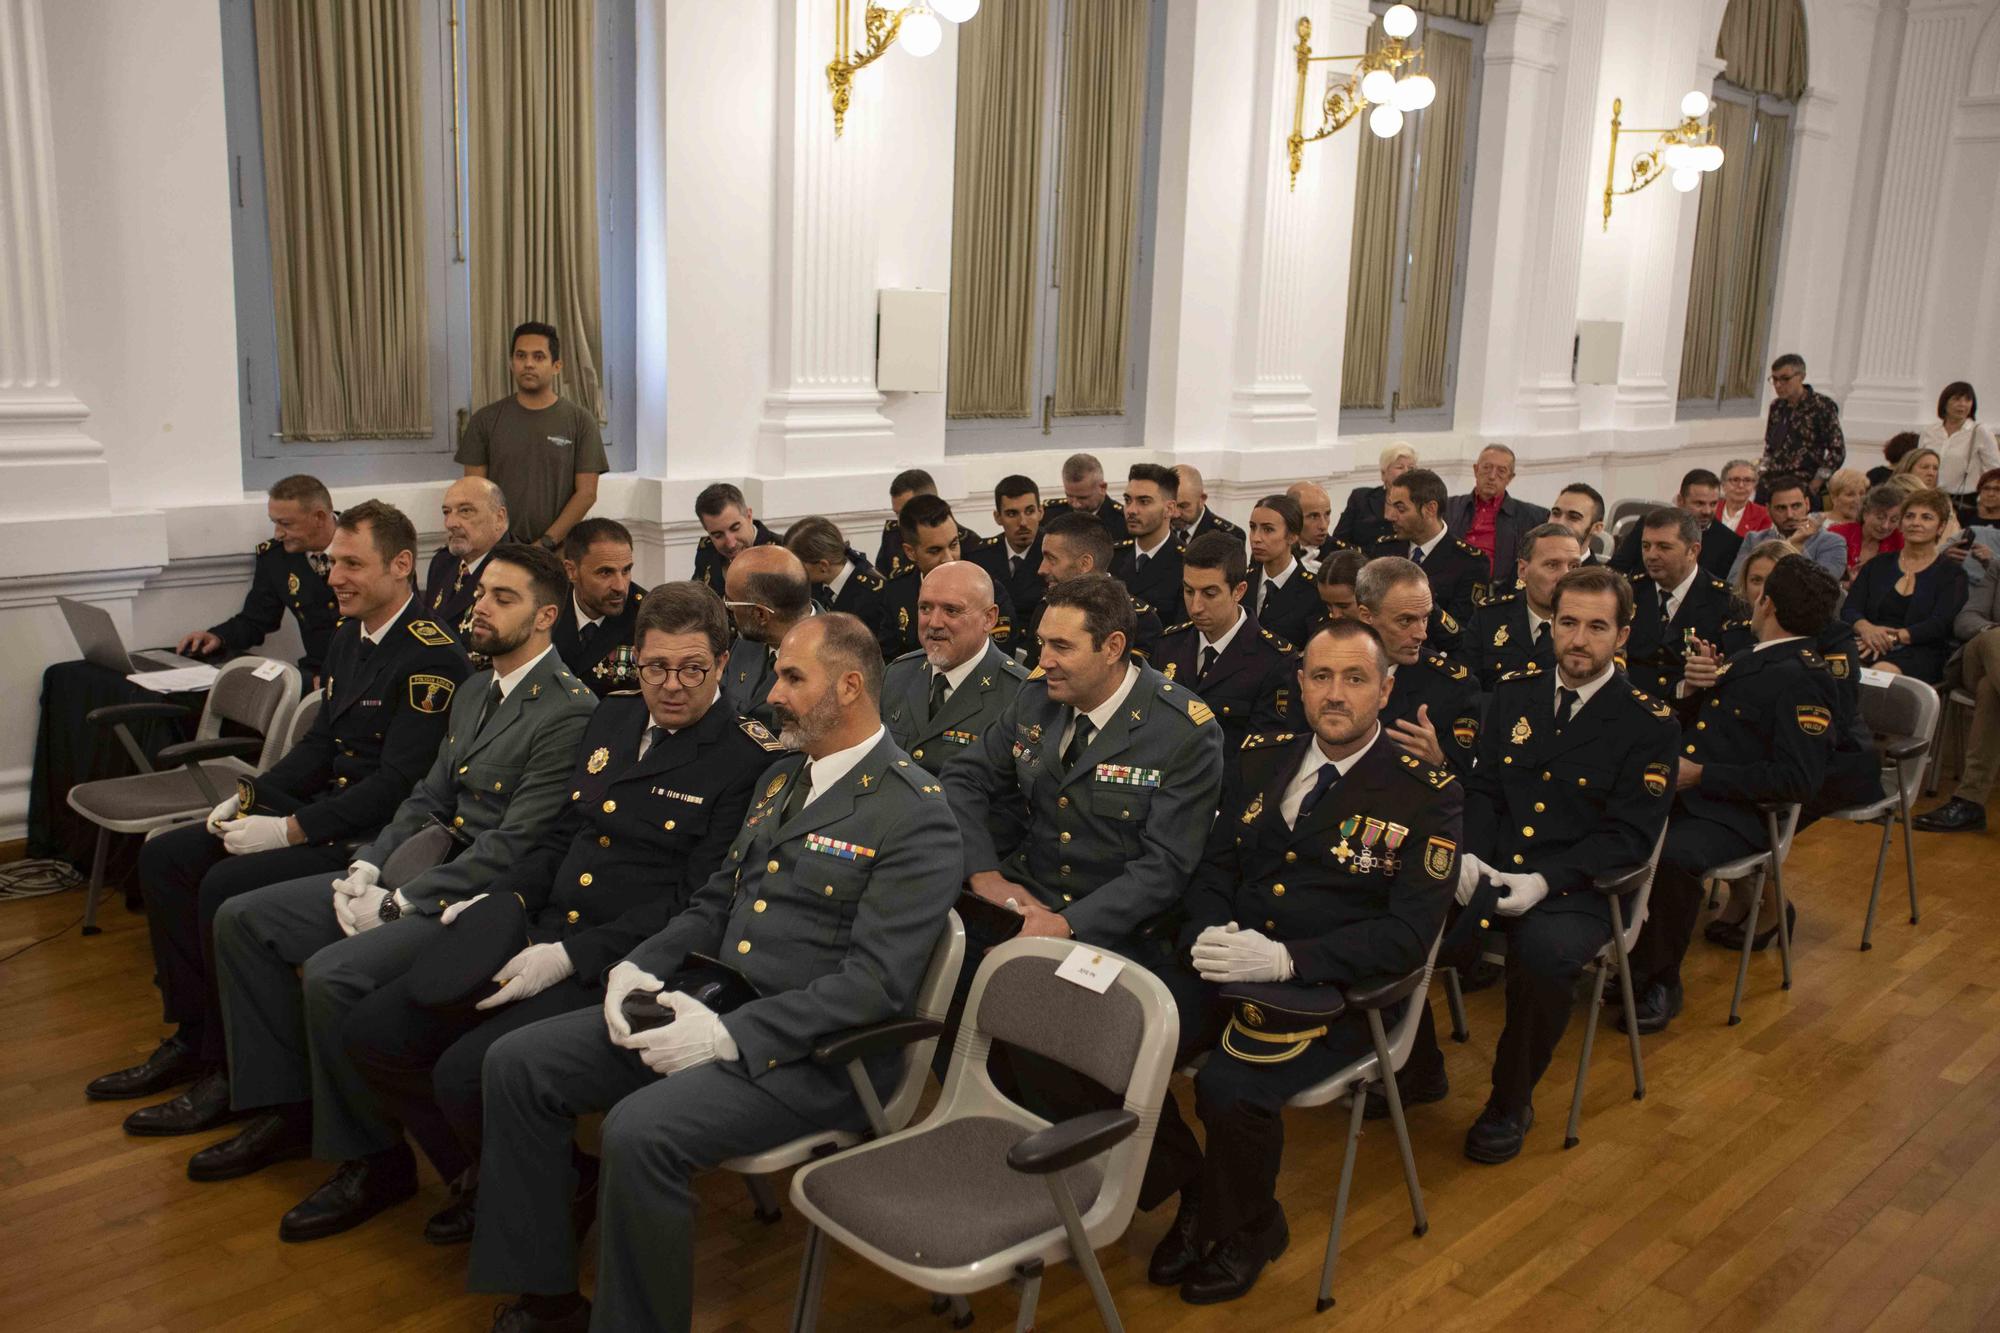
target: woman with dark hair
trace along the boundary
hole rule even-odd
[[[1937,402],[1939,422],[1924,429],[1920,437],[1920,446],[1936,450],[1941,460],[1939,485],[1961,505],[1971,503],[1979,476],[2000,466],[2000,448],[1990,430],[1976,419],[1977,396],[1971,384],[1961,381],[1946,385]]]
[[[1966,574],[1957,562],[1941,558],[1940,538],[1953,516],[1950,501],[1941,490],[1923,489],[1910,496],[1903,508],[1900,550],[1878,555],[1859,569],[1840,614],[1854,629],[1863,659],[1876,669],[1939,683],[1952,642],[1952,622],[1968,597]]]
[[[1899,466],[1909,454],[1920,446],[1920,437],[1918,433],[1905,431],[1893,436],[1883,446],[1884,465],[1869,469],[1867,476],[1870,485],[1880,485],[1899,470]]]
[[[1903,543],[1899,528],[1905,495],[1900,488],[1884,483],[1869,490],[1863,500],[1860,517],[1857,521],[1829,523],[1826,529],[1843,537],[1848,547],[1846,580],[1851,581],[1859,568],[1879,555],[1898,551]]]

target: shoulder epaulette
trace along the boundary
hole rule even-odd
[[[866,570],[857,570],[852,577],[863,586],[873,591],[878,591],[882,590],[886,582],[882,575],[871,568]]]
[[[425,646],[436,647],[448,646],[456,642],[452,636],[432,621],[419,619],[410,621],[407,626],[408,631]]]
[[[1270,630],[1260,626],[1260,636],[1280,652],[1288,655],[1296,651],[1295,646],[1282,637],[1277,635]]]
[[[713,549],[713,540],[710,535],[704,534],[697,542],[697,548],[698,552]]]
[[[1518,587],[1502,592],[1490,592],[1484,605],[1489,607],[1496,606],[1502,606],[1518,602],[1522,591]]]
[[[1141,599],[1132,598],[1135,614],[1143,614],[1152,613],[1154,609],[1146,602]]]
[[[1115,544],[1116,549],[1122,550],[1135,547],[1135,539],[1131,538],[1127,538]]]
[[[1415,776],[1435,788],[1442,789],[1454,780],[1454,776],[1449,770],[1432,768],[1423,764],[1411,754],[1404,753],[1398,756],[1401,764]]]
[[[258,545],[256,549],[256,554],[261,555],[268,553],[274,544],[271,540],[265,540]]]
[[[1289,732],[1279,732],[1277,733],[1254,733],[1246,736],[1241,748],[1247,750],[1282,744],[1293,740],[1297,733]]]
[[[1026,680],[1033,680],[1043,678],[1045,673],[1043,668],[1039,664],[1027,673]]]
[[[900,520],[896,517],[891,517],[884,520],[884,529],[885,533],[899,530],[900,526]]]
[[[1798,656],[1801,661],[1809,667],[1824,667],[1828,666],[1826,659],[1809,646],[1803,646],[1799,651]]]
[[[1463,665],[1455,663],[1439,654],[1426,652],[1423,656],[1426,664],[1454,680],[1464,679],[1469,674]]]
[[[643,602],[646,591],[642,588],[635,588],[631,589],[630,598],[631,603],[634,607]]]
[[[640,697],[642,693],[638,688],[611,691],[603,697],[607,698]]]
[[[739,729],[754,742],[767,752],[782,752],[785,748],[760,721],[753,718],[739,717],[738,722]]]
[[[1727,593],[1732,591],[1726,581],[1711,574],[1707,577],[1709,577],[1710,586],[1715,590],[1721,591]]]
[[[1655,717],[1663,720],[1673,717],[1673,710],[1670,705],[1654,698],[1638,687],[1627,683],[1634,699]]]
[[[999,659],[1003,672],[1016,678],[1022,680],[1028,679],[1030,675],[1029,669],[1009,656],[1003,654]]]
[[[1486,553],[1462,538],[1455,535],[1451,538],[1463,553],[1485,558]]]
[[[1499,681],[1510,681],[1539,676],[1542,672],[1541,664],[1530,661],[1527,665],[1520,669],[1504,673],[1499,677]]]
[[[1179,633],[1194,628],[1191,620],[1165,627],[1162,631],[1162,637]]]
[[[888,582],[899,582],[916,574],[916,569],[914,565],[906,565],[901,569],[889,577]]]

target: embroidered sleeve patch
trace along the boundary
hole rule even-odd
[[[1213,720],[1214,715],[1211,709],[1202,701],[1195,699],[1188,702],[1188,713],[1190,718],[1196,725],[1203,725]]]
[[[1452,731],[1454,740],[1461,748],[1472,749],[1478,737],[1478,721],[1475,717],[1463,716],[1453,720]]]
[[[1424,865],[1426,872],[1435,879],[1444,880],[1455,875],[1456,846],[1452,841],[1438,836],[1433,836],[1428,839],[1425,850]]]
[[[1669,786],[1670,776],[1668,766],[1663,763],[1647,764],[1642,776],[1643,785],[1650,795],[1657,798],[1665,794]]]
[[[1826,734],[1832,723],[1831,711],[1822,705],[1802,704],[1796,706],[1795,715],[1800,730],[1809,736],[1817,737]]]
[[[409,698],[412,707],[417,711],[429,714],[441,713],[448,710],[456,685],[448,678],[437,674],[420,673],[410,675],[408,682]]]

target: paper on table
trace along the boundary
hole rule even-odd
[[[156,693],[165,693],[207,690],[213,685],[220,671],[213,665],[198,664],[190,666],[150,672],[133,673],[126,678],[130,681]]]

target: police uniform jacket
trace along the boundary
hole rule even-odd
[[[457,689],[470,670],[463,650],[436,622],[423,617],[419,601],[413,596],[375,645],[362,640],[360,619],[344,620],[327,651],[319,712],[303,738],[254,782],[258,788],[273,788],[306,803],[293,812],[309,843],[337,842],[368,837],[387,823],[435,759]]]
[[[1716,685],[1683,702],[1683,755],[1703,767],[1698,784],[1678,793],[1679,809],[1732,829],[1750,849],[1764,846],[1769,838],[1756,801],[1807,802],[1821,787],[1833,746],[1838,702],[1834,678],[1807,638],[1800,638],[1735,652],[1721,665]]]
[[[721,690],[728,711],[756,720],[768,727],[772,724],[773,717],[768,701],[769,691],[775,680],[775,649],[738,635],[730,644]]]
[[[228,655],[242,654],[255,647],[280,627],[287,610],[297,619],[303,651],[298,665],[309,680],[321,673],[332,636],[341,618],[336,600],[322,575],[313,569],[306,553],[289,553],[280,542],[269,539],[256,548],[252,582],[240,612],[207,631],[219,637]]]
[[[1063,732],[1074,712],[1051,698],[1038,672],[1024,683],[1010,706],[963,758],[947,765],[944,780],[964,840],[966,874],[995,870],[1035,892],[1045,906],[1064,915],[1077,939],[1115,948],[1179,905],[1199,858],[1220,790],[1223,766],[1221,733],[1207,704],[1149,667],[1135,664],[1139,676],[1115,715],[1066,770],[1061,757]],[[1012,856],[1003,858],[991,834],[991,811],[999,804],[1025,809],[1030,834]]]
[[[1672,708],[1638,690],[1622,672],[1616,672],[1581,706],[1559,734],[1554,725],[1559,673],[1532,667],[1502,677],[1489,704],[1475,767],[1467,779],[1463,849],[1498,871],[1538,873],[1547,879],[1550,894],[1533,910],[1586,912],[1609,924],[1607,900],[1590,886],[1596,873],[1649,861],[1671,805],[1679,735]]]
[[[1879,800],[1883,794],[1881,759],[1875,747],[1873,733],[1862,712],[1860,698],[1861,657],[1853,627],[1835,615],[1815,639],[1814,650],[1826,664],[1835,689],[1833,748],[1824,785],[1806,807],[1809,816]]]
[[[1525,668],[1532,662],[1547,671],[1556,667],[1551,623],[1538,646],[1535,640],[1525,591],[1518,589],[1494,598],[1478,609],[1461,634],[1458,659],[1473,671],[1482,690],[1491,692],[1502,675]]]
[[[1342,514],[1332,530],[1331,540],[1365,550],[1370,550],[1376,541],[1393,536],[1392,525],[1385,519],[1386,486],[1358,487],[1349,492]]]
[[[657,737],[642,759],[636,755],[651,719],[642,696],[621,694],[604,699],[589,720],[569,778],[568,803],[537,844],[493,891],[515,890],[530,909],[529,935],[535,942],[562,942],[579,977],[595,979],[687,906],[695,890],[720,866],[758,787],[757,779],[784,749],[760,723],[733,715],[720,700],[690,727]]]
[[[435,819],[461,830],[472,842],[460,855],[417,876],[400,890],[415,912],[435,915],[455,900],[483,892],[536,845],[561,812],[572,786],[568,781],[577,746],[597,699],[550,651],[540,658],[497,706],[483,728],[477,724],[495,679],[490,669],[472,675],[454,694],[443,743],[429,769],[375,840],[356,853],[356,859],[381,868],[396,848]]]
[[[1442,630],[1446,638],[1433,644],[1443,651],[1454,649],[1462,625],[1469,623],[1478,604],[1485,601],[1492,578],[1487,554],[1446,530],[1439,542],[1420,563],[1431,586],[1434,604],[1433,631]],[[1380,539],[1367,549],[1370,559],[1388,556],[1411,558],[1412,544],[1394,535]]]
[[[1182,603],[1182,552],[1170,537],[1148,558],[1144,570],[1137,569],[1137,554],[1135,540],[1128,538],[1116,545],[1110,569],[1111,576],[1123,584],[1134,599],[1155,606],[1179,607]]]
[[[1277,732],[1284,728],[1290,700],[1297,687],[1298,655],[1295,646],[1264,628],[1247,612],[1232,638],[1205,675],[1199,670],[1203,643],[1201,632],[1189,621],[1165,630],[1152,662],[1164,678],[1193,690],[1216,716],[1223,730],[1226,759],[1233,761],[1245,738],[1254,731]]]
[[[706,583],[719,596],[726,597],[726,564],[716,552],[712,538],[705,534],[697,543],[692,577],[693,581]],[[752,544],[758,546],[779,544],[780,540],[761,520],[753,519],[754,539]]]
[[[1219,531],[1243,541],[1247,538],[1242,528],[1217,514],[1212,508],[1204,506],[1203,512],[1190,527],[1176,531],[1177,542],[1183,547],[1195,538],[1212,531]]]
[[[1107,494],[1093,514],[1114,544],[1124,540],[1129,534],[1122,503]],[[1072,504],[1065,497],[1050,500],[1044,504],[1043,527],[1055,517],[1072,511]]]
[[[998,588],[1004,588],[1014,608],[1013,621],[1014,635],[1002,646],[1011,651],[1025,647],[1032,654],[1035,645],[1029,636],[1039,614],[1041,602],[1048,588],[1040,573],[1043,552],[1039,534],[1021,556],[1018,574],[1013,568],[1013,553],[1003,537],[997,535],[968,558],[984,570]]]
[[[851,568],[837,595],[830,592],[830,585],[815,585],[812,591],[815,603],[826,611],[852,614],[859,618],[879,640],[884,611],[882,597],[886,581],[879,571],[858,551],[849,546],[845,552]]]
[[[1401,721],[1417,722],[1420,709],[1427,709],[1426,715],[1435,732],[1447,766],[1462,777],[1469,773],[1475,759],[1481,727],[1482,697],[1478,682],[1466,666],[1425,649],[1414,664],[1395,666],[1391,695],[1379,718],[1386,729]]]
[[[1300,560],[1289,577],[1259,603],[1265,576],[1261,563],[1253,565],[1247,577],[1247,589],[1243,602],[1244,609],[1257,617],[1259,623],[1289,644],[1298,645],[1304,642],[1310,625],[1324,610],[1313,577]]]
[[[1662,590],[1644,575],[1634,580],[1635,608],[1632,629],[1624,653],[1627,670],[1635,684],[1657,699],[1673,699],[1685,670],[1686,636],[1690,631],[1728,655],[1753,643],[1747,609],[1722,580],[1699,569],[1664,633],[1661,620]]]
[[[423,614],[463,641],[470,628],[470,619],[479,579],[492,553],[488,551],[461,573],[459,558],[442,546],[434,555],[428,569],[422,596]]]
[[[933,774],[941,773],[945,762],[975,746],[1019,691],[1030,672],[989,642],[976,666],[948,696],[936,717],[929,714],[930,671],[921,650],[900,657],[886,669],[881,696],[881,717],[896,745]]]
[[[885,731],[857,766],[795,811],[785,809],[808,758],[803,754],[782,757],[761,779],[756,800],[718,870],[697,891],[690,907],[631,953],[630,960],[656,977],[668,978],[693,951],[722,960],[741,974],[761,995],[722,1016],[749,1079],[806,1059],[826,1034],[906,1016],[965,873],[953,815],[936,780],[896,747]],[[851,1104],[851,1084],[829,1070],[818,1085],[833,1106]],[[869,1065],[879,1087],[899,1059],[892,1054]],[[823,1114],[827,1106],[793,1106],[804,1115]]]
[[[887,578],[891,579],[914,567],[903,551],[903,538],[899,519],[893,516],[885,520],[882,537],[874,566]],[[953,517],[958,527],[960,540],[960,558],[969,559],[992,542],[1000,540],[997,535],[993,538],[984,537],[965,527]]]
[[[632,634],[646,589],[633,583],[620,613],[599,620],[587,644],[583,640],[574,593],[566,599],[550,635],[557,651],[572,673],[601,698],[611,692],[638,689],[639,681]]]
[[[1727,579],[1734,565],[1743,541],[1740,535],[1721,523],[1712,522],[1699,533],[1701,548],[1697,555],[1697,565],[1718,579]],[[1615,547],[1609,563],[1612,569],[1625,574],[1636,581],[1644,572],[1642,549],[1644,518],[1633,524],[1623,540]]]
[[[1408,973],[1421,966],[1454,898],[1464,788],[1449,772],[1422,765],[1383,732],[1294,827],[1287,827],[1281,814],[1284,794],[1316,740],[1310,732],[1252,734],[1227,785],[1201,864],[1187,894],[1187,922],[1181,934],[1183,952],[1204,929],[1233,921],[1287,944],[1300,983],[1347,986]]]
[[[919,647],[917,612],[922,577],[913,566],[906,565],[902,572],[888,579],[882,593],[882,630],[879,637],[886,659],[892,661]],[[991,640],[1005,649],[1013,639],[1016,623],[1015,608],[1004,586],[995,584],[994,594],[999,617],[990,633]]]

